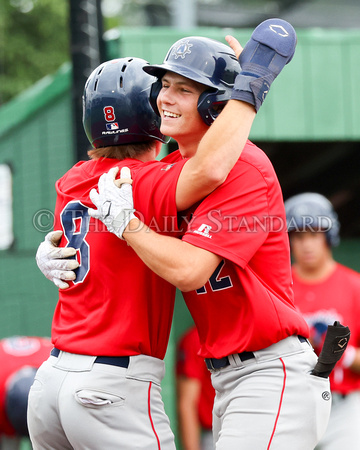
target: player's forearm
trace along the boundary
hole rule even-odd
[[[183,450],[201,450],[200,442],[201,444],[201,428],[199,423],[198,416],[196,408],[192,409],[188,407],[186,408],[179,408],[179,429],[182,446]]]
[[[201,440],[201,425],[199,420],[198,405],[201,392],[201,382],[197,379],[181,376],[177,378],[177,405],[179,424],[179,431],[183,450],[200,450],[201,446],[200,444]]]
[[[215,269],[219,262],[219,257],[199,248],[193,246],[176,238],[158,234],[151,230],[145,225],[137,219],[131,221],[122,236],[147,266],[155,273],[183,291],[188,291],[197,289],[204,285]]]
[[[185,272],[182,268],[184,265],[183,258],[186,258],[180,240],[157,234],[149,229],[147,226],[138,221],[133,220],[122,236],[147,266],[157,274],[180,289],[184,288],[182,280],[187,278]]]
[[[253,106],[243,102],[235,100],[230,100],[215,121],[210,127],[200,142],[196,153],[185,165],[179,177],[176,194],[177,210],[184,210],[196,202],[202,199],[211,192],[223,182],[239,158],[248,138],[254,118],[256,114]]]

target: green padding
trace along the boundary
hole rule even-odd
[[[57,98],[70,90],[71,86],[71,64],[65,62],[55,74],[44,77],[31,87],[0,108],[0,136],[2,136],[11,130],[12,128],[17,127],[27,119],[35,114],[40,110],[53,102]]]

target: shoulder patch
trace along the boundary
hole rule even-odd
[[[162,171],[167,171],[171,169],[175,164],[175,163],[171,164],[170,164],[165,167],[161,168]]]

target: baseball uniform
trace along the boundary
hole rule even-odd
[[[168,449],[174,449],[174,438],[162,403],[160,383],[164,373],[164,357],[170,333],[175,295],[175,288],[148,269],[126,243],[107,231],[103,223],[88,216],[88,208],[94,206],[89,198],[90,189],[97,187],[99,176],[114,166],[130,167],[134,183],[133,193],[141,219],[154,229],[172,232],[176,216],[175,191],[178,176],[185,161],[171,166],[157,162],[144,163],[130,159],[120,162],[113,159],[102,158],[76,164],[56,184],[57,198],[54,229],[64,230],[61,246],[68,245],[77,248],[77,257],[81,264],[76,279],[67,290],[60,290],[52,324],[52,341],[56,349],[38,372],[29,397],[29,425],[31,438],[38,448],[47,448],[48,442],[54,442],[59,449],[117,448]]]
[[[293,272],[294,290],[296,307],[301,311],[310,328],[310,337],[316,352],[320,354],[328,324],[332,325],[335,320],[348,325],[351,331],[350,346],[360,347],[360,302],[359,298],[360,292],[360,274],[336,262],[335,270],[325,279],[313,282],[304,280],[298,277],[295,268]],[[316,449],[333,450],[341,448],[353,449],[358,448],[360,441],[360,374],[354,372],[344,365],[346,358],[346,351],[330,375],[330,382],[333,399],[332,409],[327,430]]]
[[[199,331],[202,354],[212,372],[212,383],[216,391],[213,419],[214,438],[217,450],[274,448],[284,450],[290,448],[298,450],[313,449],[325,430],[330,412],[329,379],[321,379],[309,374],[316,363],[316,355],[306,339],[309,335],[308,325],[294,306],[291,284],[290,253],[282,194],[274,169],[265,154],[249,141],[239,160],[223,184],[205,199],[193,213],[184,241],[224,257],[207,284],[196,291],[184,293],[184,298]]]

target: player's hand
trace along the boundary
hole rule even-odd
[[[71,247],[58,247],[63,232],[59,230],[48,233],[45,237],[45,239],[39,246],[36,255],[36,261],[38,266],[42,273],[60,289],[67,289],[70,285],[65,281],[75,280],[76,274],[72,271],[79,267],[79,263],[74,259],[64,259],[76,255],[76,250]]]
[[[131,219],[135,218],[134,211],[132,189],[132,181],[129,167],[122,167],[120,174],[120,179],[115,179],[119,169],[118,167],[113,167],[109,172],[102,175],[99,180],[98,185],[98,193],[95,188],[90,191],[90,199],[98,209],[88,209],[90,216],[102,221],[110,232],[123,239],[122,235],[124,231]]]
[[[243,49],[241,45],[238,40],[234,37],[230,35],[228,35],[224,38],[235,53],[236,57],[239,59],[241,53]]]

